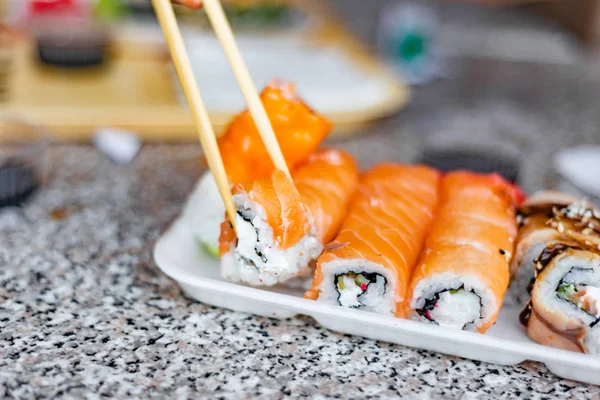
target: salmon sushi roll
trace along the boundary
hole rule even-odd
[[[510,265],[511,281],[507,298],[511,303],[523,305],[529,300],[530,294],[529,288],[534,278],[535,265],[534,260],[546,246],[555,243],[565,242],[566,236],[548,224],[549,220],[553,215],[553,209],[562,208],[578,200],[574,197],[565,193],[545,191],[536,193],[527,199],[517,213],[518,235],[516,240],[515,253]]]
[[[436,218],[427,237],[421,259],[412,276],[408,297],[409,314],[411,318],[445,327],[484,332],[495,322],[509,283],[509,263],[513,250],[513,243],[517,233],[515,217],[515,189],[498,175],[482,175],[469,172],[457,171],[446,174],[441,183],[440,200]]]
[[[237,208],[236,225],[237,235],[227,220],[222,224],[220,237],[221,273],[224,278],[249,284],[270,286],[279,283],[287,283],[294,278],[310,278],[314,261],[322,252],[323,244],[332,239],[337,232],[345,214],[348,202],[358,183],[358,169],[354,158],[345,152],[333,149],[324,149],[316,152],[292,174],[293,180],[277,169],[270,178],[257,180],[251,184],[239,185],[234,188],[233,200]]]
[[[345,307],[370,311],[386,315],[404,316],[404,302],[411,272],[418,259],[426,234],[434,216],[438,193],[439,173],[430,167],[393,164],[382,164],[373,168],[361,177],[359,188],[351,201],[348,214],[339,234],[318,259],[312,288],[305,294],[305,298]]]
[[[315,151],[332,128],[332,124],[309,108],[297,95],[292,84],[280,81],[274,81],[263,90],[260,97],[289,169],[293,171],[298,165],[306,161]],[[236,184],[250,183],[258,179],[268,178],[275,169],[249,111],[246,110],[234,117],[218,140],[218,144],[226,172],[231,183]],[[218,242],[221,222],[225,208],[211,173],[207,171],[199,181],[186,206],[184,214],[194,235],[209,254],[218,255]]]

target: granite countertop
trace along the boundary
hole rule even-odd
[[[331,332],[305,317],[280,321],[211,307],[186,298],[177,285],[158,270],[151,258],[152,243],[180,211],[182,203],[201,173],[199,146],[193,145],[146,145],[131,165],[117,166],[89,146],[54,146],[48,153],[52,170],[45,188],[23,209],[0,209],[0,397],[36,398],[43,397],[178,397],[280,398],[288,395],[351,398],[373,396],[387,397],[442,398],[534,397],[545,398],[600,398],[600,388],[558,378],[540,364],[529,361],[516,366],[492,365]],[[520,145],[523,157],[521,181],[528,192],[543,187],[563,187],[551,172],[549,157],[555,150],[571,144],[600,143],[600,119],[597,94],[600,90],[600,70],[589,65],[521,64],[505,61],[461,59],[459,74],[417,88],[411,104],[398,115],[365,129],[366,135],[339,143],[358,156],[364,168],[380,160],[415,161],[422,148],[447,135],[481,138],[491,131]]]
[[[327,331],[307,317],[280,321],[211,307],[186,298],[176,284],[159,271],[151,259],[151,245],[176,214],[200,171],[197,145],[174,146],[146,146],[130,166],[117,166],[88,146],[56,146],[49,153],[54,170],[46,187],[25,209],[0,209],[0,397],[11,396],[25,398],[70,396],[81,399],[84,394],[93,397],[185,396],[275,398],[290,394],[309,397],[316,395],[340,397],[430,395],[434,398],[477,397],[487,395],[512,397],[538,395],[592,398],[600,396],[600,388],[557,378],[542,365],[530,361],[516,366],[491,365]],[[402,148],[401,134],[380,133],[375,136],[382,142]],[[354,149],[362,139],[344,144]]]

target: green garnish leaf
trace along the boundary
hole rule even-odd
[[[202,251],[209,255],[210,256],[216,258],[220,258],[218,248],[215,247],[209,244],[198,239],[198,242]]]

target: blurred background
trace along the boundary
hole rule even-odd
[[[510,1],[298,0],[231,0],[224,3],[246,62],[259,88],[275,77],[295,82],[301,96],[314,108],[332,120],[336,127],[331,140],[348,139],[342,145],[356,152],[365,167],[380,160],[424,161],[442,168],[465,167],[483,171],[496,170],[519,182],[529,191],[544,187],[562,187],[572,182],[574,189],[597,195],[600,185],[590,172],[598,168],[599,118],[600,0],[529,1]],[[35,144],[24,164],[39,160],[48,143],[92,143],[115,163],[129,164],[144,143],[196,142],[196,135],[149,0],[0,0],[0,112],[3,146],[4,167],[14,165],[15,142],[24,138]],[[245,105],[223,53],[203,12],[176,7],[198,84],[219,132]],[[4,181],[24,181],[23,175],[6,175]],[[570,179],[557,184],[556,173]],[[30,186],[23,184],[14,194]]]

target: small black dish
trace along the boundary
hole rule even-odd
[[[480,173],[498,173],[511,182],[516,182],[519,174],[519,160],[515,157],[499,154],[494,154],[488,151],[476,151],[472,150],[448,149],[429,149],[424,151],[419,160],[420,163],[429,165],[442,171],[463,170],[469,170]]]
[[[82,43],[72,43],[68,45],[58,45],[53,41],[45,39],[39,39],[37,49],[39,60],[44,64],[60,67],[75,68],[82,68],[99,66],[105,62],[105,53],[104,48],[96,44]]]
[[[40,181],[36,175],[35,170],[32,166],[21,163],[18,161],[9,159],[0,165],[0,208],[4,207],[19,206],[27,200],[40,186]]]
[[[47,65],[66,68],[86,68],[99,66],[106,62],[108,38],[107,34],[99,27],[85,20],[79,20],[72,18],[63,19],[49,19],[42,23],[38,22],[39,28],[34,32],[37,43],[37,54],[40,62]]]
[[[154,10],[152,6],[151,2],[144,0],[130,0],[125,2],[127,9],[128,13],[130,17],[149,17],[154,15]]]
[[[45,179],[47,168],[45,156],[45,151],[50,142],[48,137],[42,129],[16,120],[1,120],[0,125],[0,207],[20,206],[37,191]]]

